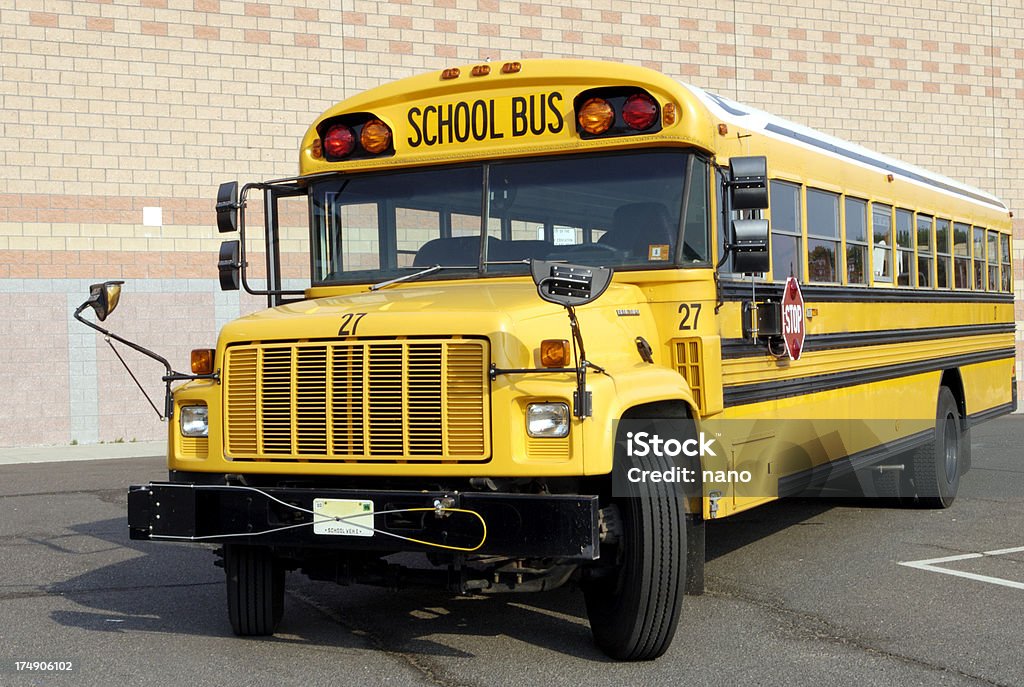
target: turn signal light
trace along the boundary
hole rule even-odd
[[[214,370],[214,349],[193,349],[191,352],[191,369],[193,374],[212,374]]]
[[[391,143],[392,134],[390,128],[381,121],[377,119],[373,119],[366,123],[362,128],[360,136],[360,142],[363,148],[367,151],[375,154],[387,150]]]
[[[589,134],[598,135],[607,131],[615,121],[615,113],[610,103],[602,98],[592,98],[587,100],[579,111],[578,120],[581,128]]]
[[[343,158],[350,154],[355,148],[355,137],[351,128],[342,124],[337,124],[329,128],[323,141],[323,147],[328,156],[335,158]]]
[[[568,340],[560,340],[548,339],[541,342],[540,352],[541,364],[544,367],[553,368],[568,367],[570,358],[570,349]]]

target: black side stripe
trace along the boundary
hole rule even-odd
[[[926,303],[1014,303],[1013,293],[1000,293],[986,292],[926,290],[828,285],[801,284],[801,291],[806,302],[863,302],[868,303],[883,302]],[[721,293],[724,301],[749,301],[751,297],[751,283],[747,281],[723,280],[721,282]],[[758,300],[769,298],[780,300],[783,294],[784,282],[758,282],[755,287]]]
[[[869,166],[914,180],[926,185],[1005,211],[1007,207],[999,202],[974,192],[931,178],[909,169],[877,159],[867,155],[832,144],[805,134],[794,131],[773,123],[768,123],[764,129],[772,132]]]
[[[932,431],[927,430],[886,443],[786,476],[780,477],[778,481],[778,497],[796,496],[824,485],[830,480],[870,467],[875,464],[907,452],[920,446],[932,439]],[[1013,412],[1015,406],[1011,403],[1002,405],[968,416],[967,421],[968,427],[973,427],[985,421]]]
[[[743,405],[822,392],[973,364],[1015,358],[1015,348],[1009,347],[974,353],[836,373],[831,373],[791,379],[777,380],[724,387],[724,403],[726,407]]]
[[[927,430],[870,448],[845,457],[830,461],[796,473],[778,478],[778,497],[798,496],[825,485],[828,481],[869,467],[884,460],[911,450],[926,443],[932,436],[932,432]]]
[[[989,420],[1014,412],[1016,409],[1016,401],[994,407],[990,409],[969,415],[967,419],[967,426],[970,428]]]
[[[1013,333],[1015,329],[1015,323],[997,323],[982,325],[965,325],[907,329],[877,330],[861,332],[831,333],[806,336],[804,344],[804,352],[904,343],[972,336]],[[722,359],[732,359],[763,356],[768,354],[765,346],[752,344],[749,339],[732,338],[721,340]]]

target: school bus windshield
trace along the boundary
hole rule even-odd
[[[314,280],[316,284],[348,283],[395,278],[430,267],[443,266],[432,278],[488,274],[500,275],[525,271],[531,258],[634,269],[708,266],[709,224],[706,160],[690,151],[657,151],[506,161],[375,174],[340,176],[317,182],[311,188],[314,241]]]

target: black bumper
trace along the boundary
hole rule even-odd
[[[483,532],[479,519],[467,513],[415,511],[389,515],[381,512],[419,508],[434,508],[439,500],[448,507],[473,511],[486,522],[486,539],[473,554],[582,560],[593,560],[599,557],[598,528],[598,500],[596,496],[469,493],[288,488],[260,488],[174,483],[152,483],[128,489],[128,518],[132,540],[226,542],[284,547],[392,552],[438,550],[434,547],[383,534],[387,533],[452,547],[473,548],[480,542]],[[312,513],[314,499],[372,500],[376,533],[372,537],[315,534]]]

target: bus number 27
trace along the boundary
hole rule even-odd
[[[682,315],[679,325],[679,330],[692,330],[697,328],[701,307],[701,303],[695,303],[689,304],[683,303],[679,305],[678,313]]]
[[[352,336],[356,335],[356,330],[361,320],[365,317],[366,313],[347,313],[342,316],[342,322],[338,332],[338,336]]]

